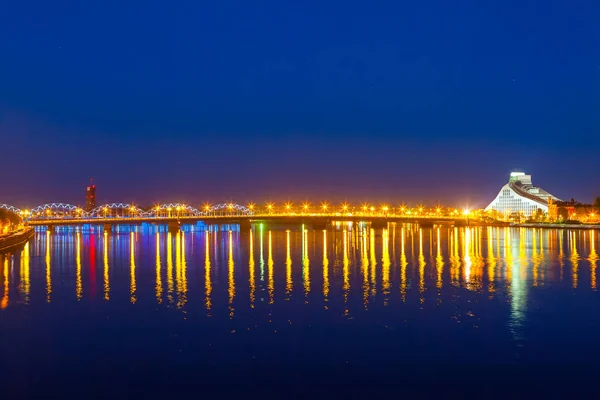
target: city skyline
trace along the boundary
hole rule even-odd
[[[276,193],[263,195],[258,198],[240,198],[241,196],[220,197],[216,194],[206,194],[199,199],[181,200],[193,196],[177,195],[167,195],[159,199],[149,199],[143,194],[136,196],[130,196],[129,200],[117,197],[102,196],[103,186],[100,187],[100,198],[96,201],[96,184],[89,183],[94,191],[94,204],[108,204],[121,202],[147,208],[162,204],[173,203],[188,204],[200,209],[207,204],[229,203],[265,205],[269,203],[281,205],[288,203],[300,206],[308,202],[313,205],[325,202],[332,204],[352,204],[359,207],[365,204],[380,206],[386,204],[391,206],[402,205],[409,207],[446,207],[480,209],[485,208],[495,196],[501,184],[497,185],[496,189],[491,189],[489,198],[481,197],[487,194],[479,192],[476,197],[467,193],[457,194],[467,201],[425,198],[421,196],[422,200],[408,201],[400,195],[399,197],[385,194],[377,199],[377,195],[365,196],[334,194],[328,197],[322,196],[299,196],[295,198]],[[39,205],[59,202],[92,209],[86,204],[88,200],[86,191],[86,198],[67,201],[59,195],[59,200],[53,199],[47,194],[38,195],[19,201],[20,198],[25,198],[17,193],[6,197],[16,199],[14,202],[4,201],[0,202],[24,209]],[[593,196],[589,199],[576,199],[584,201],[591,202],[598,196]],[[562,197],[567,199],[574,197],[567,194]],[[513,169],[512,174],[521,172],[517,169]],[[449,199],[456,198],[456,194],[448,196]],[[72,196],[73,189],[67,192]],[[183,188],[181,192],[185,193],[187,189]],[[415,198],[414,195],[405,197]],[[468,200],[475,197],[475,201]],[[326,189],[323,193],[329,193]],[[35,199],[41,199],[37,203]],[[80,192],[78,197],[82,197]]]

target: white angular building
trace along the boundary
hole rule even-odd
[[[509,182],[504,185],[494,200],[487,206],[485,210],[495,210],[506,215],[513,213],[520,213],[526,216],[530,216],[540,209],[544,212],[548,212],[548,198],[557,201],[561,200],[541,188],[533,186],[531,176],[521,172],[513,172],[510,176]]]

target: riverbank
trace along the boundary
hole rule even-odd
[[[7,253],[13,251],[26,243],[33,237],[34,233],[34,229],[32,227],[28,227],[0,236],[0,253]]]
[[[543,223],[524,223],[520,224],[514,224],[510,226],[515,227],[534,228],[551,229],[591,229],[600,230],[600,225],[596,224],[565,224]]]

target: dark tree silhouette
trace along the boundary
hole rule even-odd
[[[18,225],[21,221],[21,219],[19,215],[13,212],[4,209],[0,209],[0,225]]]

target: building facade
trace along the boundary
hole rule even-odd
[[[86,211],[90,211],[96,207],[96,185],[91,183],[90,184],[86,190],[86,204],[85,209]]]
[[[540,210],[547,214],[549,200],[556,201],[561,200],[546,191],[532,184],[531,175],[527,175],[522,172],[512,172],[508,183],[504,185],[494,200],[486,207],[486,211],[494,210],[507,217],[513,214],[519,214],[525,216],[531,216]]]
[[[591,204],[587,204],[581,203],[572,199],[568,201],[555,201],[551,199],[549,202],[549,206],[548,215],[550,219],[554,221],[575,220],[582,222],[597,222],[596,208]]]

